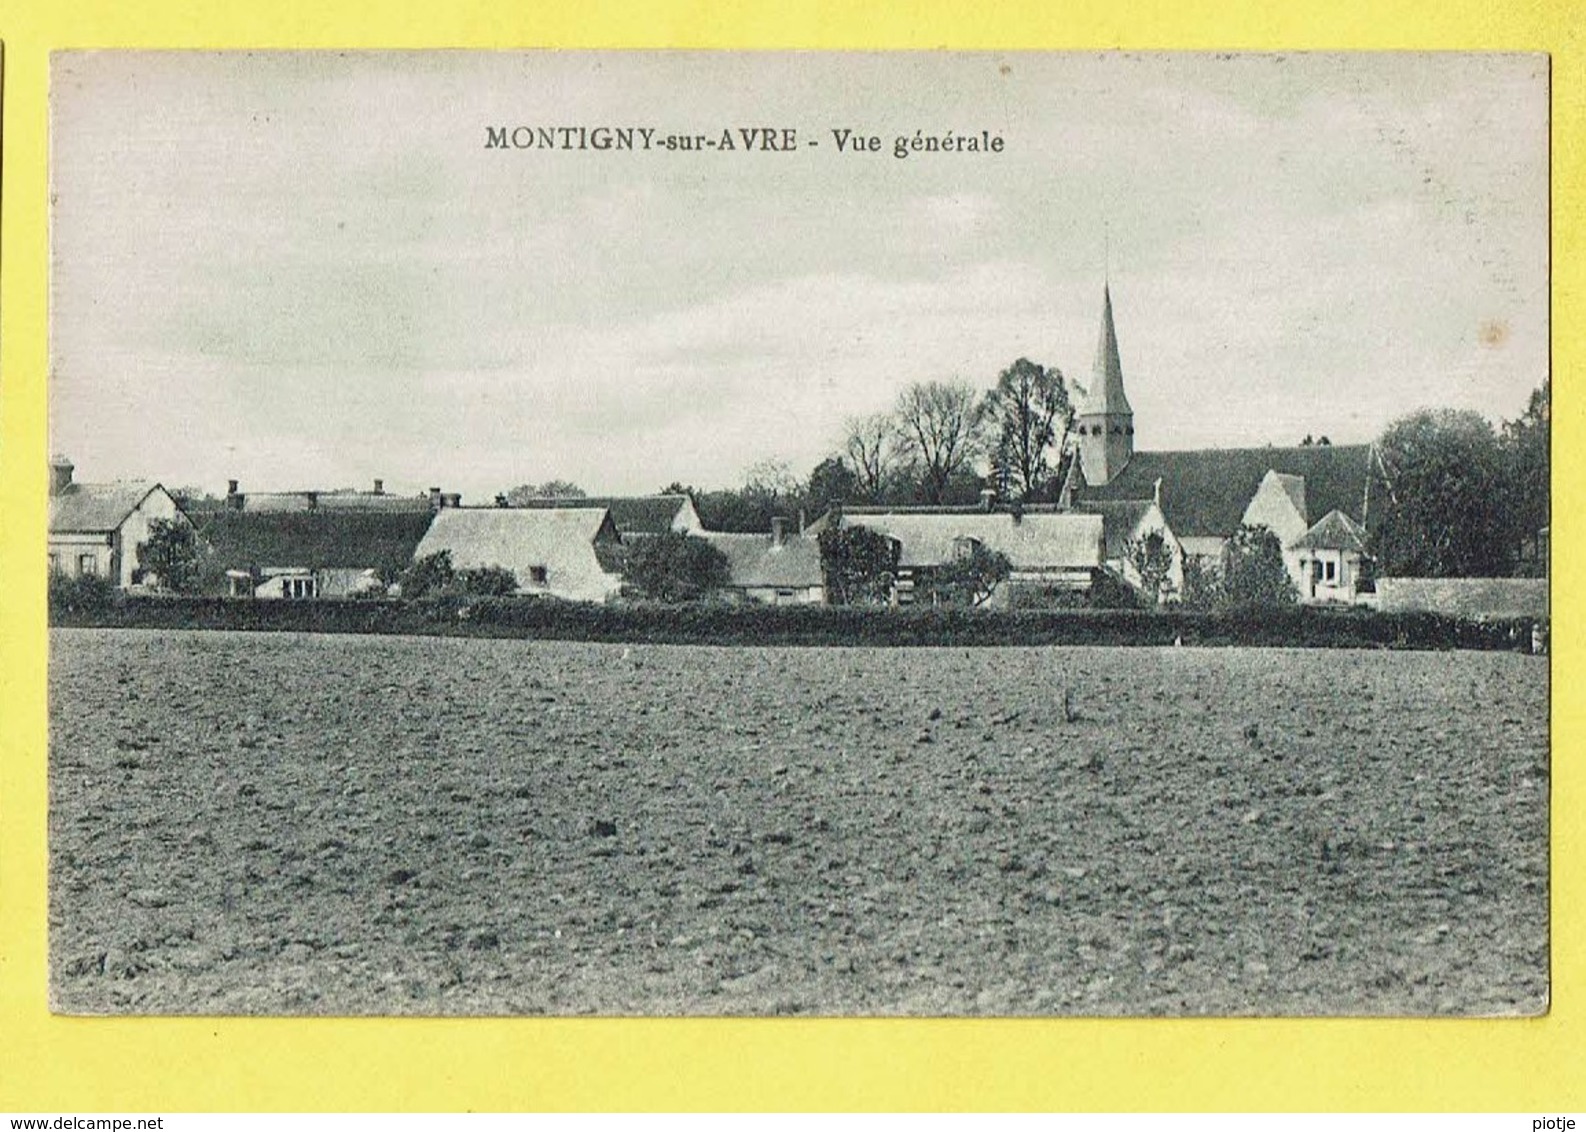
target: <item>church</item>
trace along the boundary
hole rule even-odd
[[[1372,445],[1305,444],[1301,446],[1163,451],[1137,450],[1134,415],[1126,393],[1109,288],[1104,286],[1101,328],[1091,383],[1074,417],[1075,452],[1060,500],[1065,509],[1103,514],[1124,510],[1147,517],[1139,532],[1158,535],[1175,553],[1171,580],[1181,587],[1183,558],[1193,555],[1217,564],[1228,539],[1242,526],[1266,526],[1283,544],[1285,563],[1304,603],[1369,601],[1373,586],[1366,540],[1373,454]]]

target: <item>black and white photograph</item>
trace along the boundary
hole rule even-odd
[[[1536,1016],[1549,1010],[1549,58],[1541,53],[58,51],[50,63],[49,960],[51,1010],[70,1015],[779,1016]]]

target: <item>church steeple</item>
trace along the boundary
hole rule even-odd
[[[1080,463],[1086,482],[1094,486],[1104,485],[1119,474],[1132,456],[1133,440],[1132,409],[1125,393],[1110,294],[1110,284],[1105,284],[1102,322],[1090,388],[1077,416]]]

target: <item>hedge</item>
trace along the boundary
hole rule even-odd
[[[1272,647],[1530,650],[1532,623],[1528,620],[1472,621],[1431,613],[1387,613],[1307,607],[1261,608],[1214,613],[1085,609],[991,611],[945,608],[890,609],[873,607],[581,604],[530,598],[449,597],[413,601],[357,600],[278,601],[204,597],[171,597],[120,594],[103,606],[54,604],[50,621],[56,626],[471,636],[666,644],[838,646],[1167,645]]]

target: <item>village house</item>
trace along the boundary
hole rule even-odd
[[[767,604],[823,604],[827,598],[819,545],[814,538],[788,533],[786,519],[775,518],[771,534],[705,532],[694,532],[724,554],[729,570],[728,596],[747,602]]]
[[[1009,605],[1013,591],[1072,593],[1087,592],[1104,560],[1104,521],[1101,515],[1045,508],[995,510],[988,505],[977,508],[931,507],[896,508],[848,506],[828,512],[806,532],[813,538],[829,527],[867,527],[896,542],[899,552],[893,599],[899,605],[936,599],[931,576],[943,567],[971,556],[977,546],[1006,555],[1012,568],[1008,580],[993,593],[988,606]]]
[[[443,551],[448,552],[454,569],[502,568],[513,572],[519,593],[572,600],[599,602],[615,596],[621,588],[622,539],[606,507],[496,507],[443,508],[437,511],[413,554],[417,559]]]
[[[148,540],[153,520],[187,524],[187,520],[173,498],[160,484],[149,481],[126,481],[103,484],[73,483],[74,465],[62,455],[51,460],[48,542],[48,560],[51,573],[73,576],[98,576],[123,589],[143,581],[137,548]]]
[[[1183,555],[1193,555],[1213,564],[1220,562],[1226,541],[1242,526],[1267,526],[1283,545],[1285,563],[1305,602],[1353,602],[1373,586],[1363,535],[1369,504],[1372,452],[1370,445],[1309,444],[1300,446],[1172,451],[1136,451],[1133,411],[1125,392],[1109,289],[1104,289],[1102,326],[1090,389],[1075,418],[1077,459],[1072,462],[1061,496],[1063,504],[1081,512],[1149,499],[1158,507],[1163,527]]]

